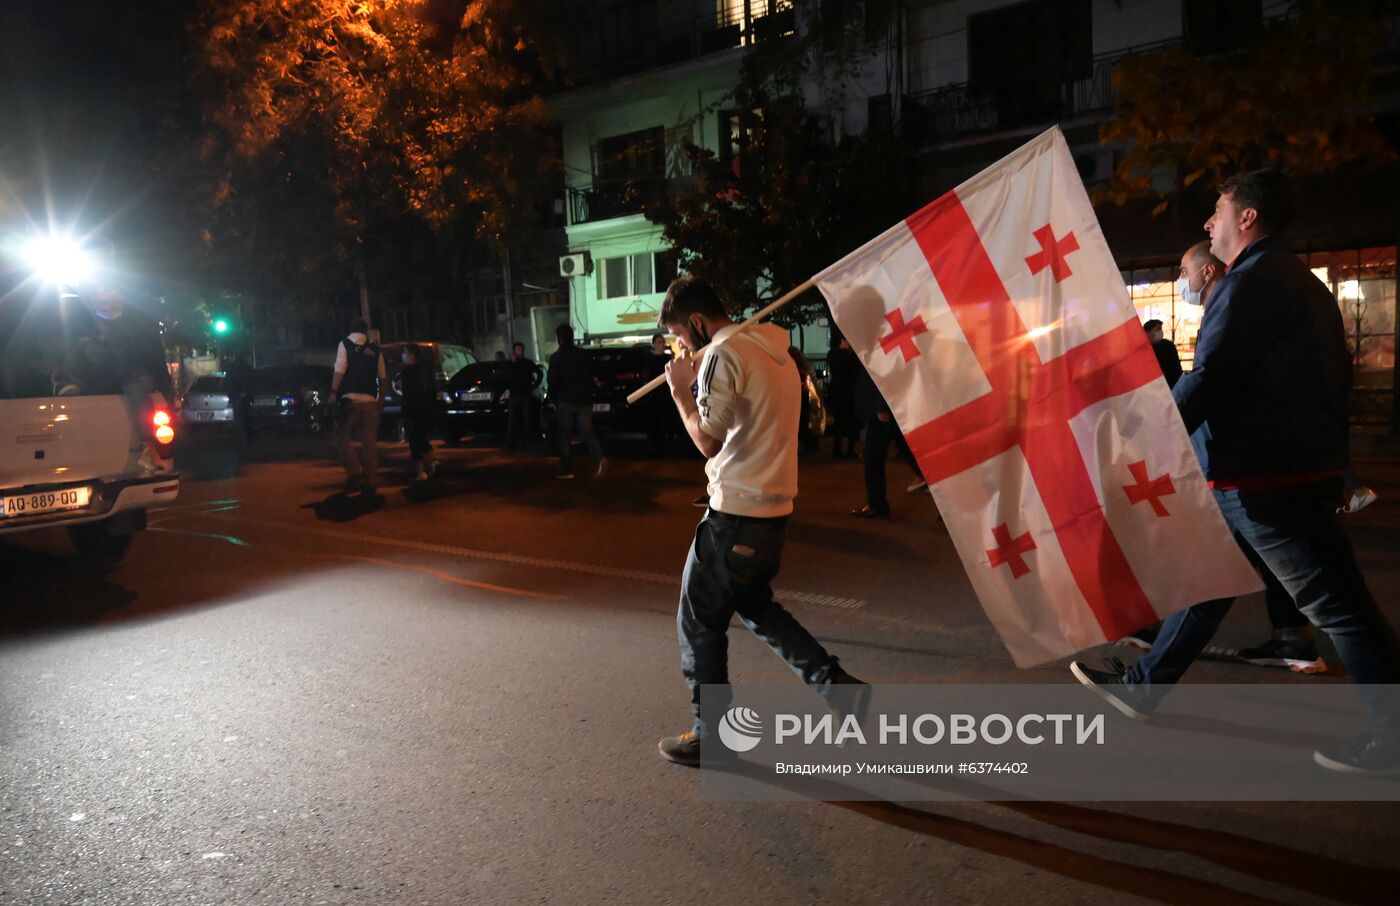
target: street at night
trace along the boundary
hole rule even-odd
[[[1400,885],[1400,0],[0,0],[0,906],[970,904],[1381,904]]]
[[[193,441],[178,506],[156,512],[120,566],[108,572],[74,558],[61,532],[0,546],[6,588],[0,676],[5,782],[0,788],[0,901],[19,903],[421,903],[480,902],[1010,902],[1382,902],[1400,878],[1394,803],[745,803],[701,801],[696,772],[656,758],[656,740],[688,720],[674,637],[680,567],[700,510],[689,505],[702,483],[699,458],[620,458],[604,480],[555,481],[550,457],[510,454],[484,441],[448,451],[438,498],[414,503],[397,480],[383,485],[384,507],[347,523],[318,517],[313,505],[338,491],[342,479],[325,446],[304,437],[258,435],[239,463],[238,441],[222,436]],[[779,586],[781,598],[861,678],[880,683],[1071,682],[1063,665],[1016,671],[981,613],[928,495],[896,493],[893,519],[875,524],[848,515],[860,494],[859,464],[807,457]],[[1395,619],[1400,485],[1391,459],[1364,459],[1384,498],[1349,525],[1369,580]],[[761,644],[736,625],[730,647],[736,682],[795,682]],[[1193,682],[1340,683],[1345,679],[1202,661]],[[1249,644],[1265,624],[1257,595],[1238,604],[1216,643]],[[389,470],[407,465],[402,446],[385,446]]]

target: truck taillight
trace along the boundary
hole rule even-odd
[[[155,438],[160,445],[168,445],[173,442],[175,433],[171,423],[172,419],[170,413],[162,408],[156,408],[153,412],[151,417]]]

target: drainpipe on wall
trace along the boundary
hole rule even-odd
[[[507,321],[506,329],[507,349],[513,351],[514,339],[514,325],[515,311],[513,281],[509,248],[508,245],[504,250],[502,257],[502,267],[505,290],[506,311]]]

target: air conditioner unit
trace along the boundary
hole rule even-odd
[[[559,274],[564,277],[571,277],[590,274],[592,270],[592,260],[590,255],[587,251],[560,256],[559,261]]]

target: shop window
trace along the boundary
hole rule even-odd
[[[1140,322],[1145,323],[1153,319],[1162,321],[1164,337],[1174,343],[1182,362],[1183,369],[1188,370],[1192,367],[1197,336],[1204,308],[1186,304],[1175,292],[1176,267],[1166,266],[1127,271],[1122,274]]]
[[[1396,247],[1390,246],[1330,252],[1316,252],[1304,257],[1311,270],[1332,292],[1337,300],[1353,362],[1355,387],[1359,390],[1390,390],[1395,369],[1396,311]]]

